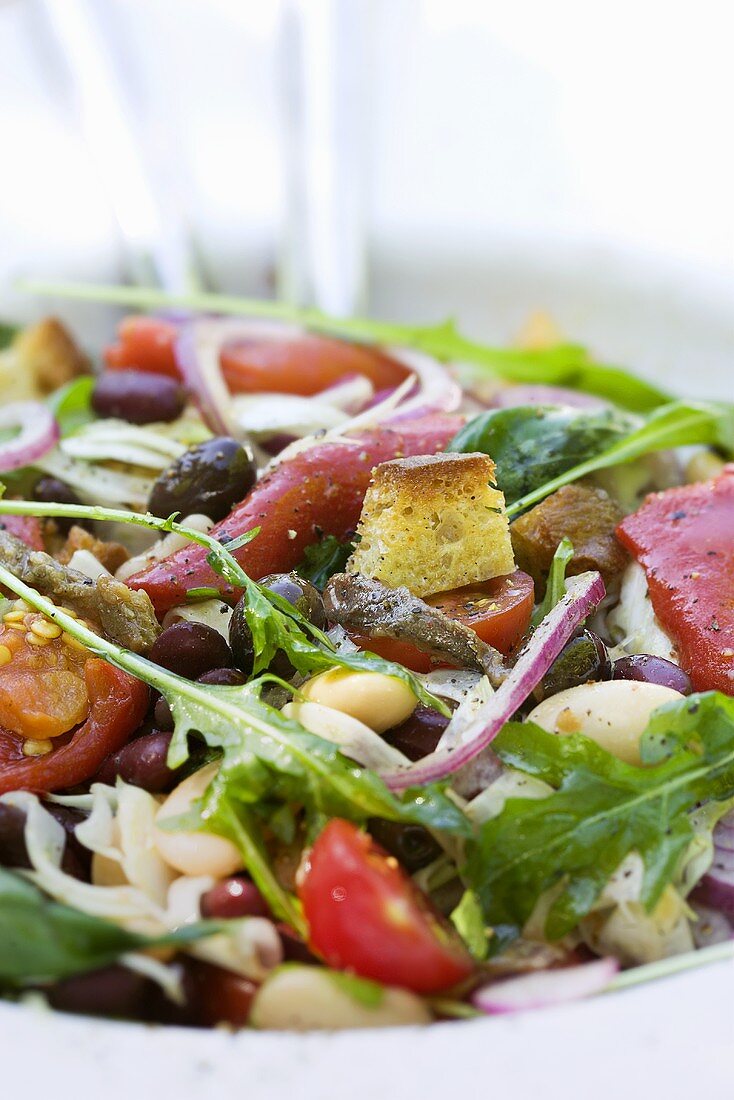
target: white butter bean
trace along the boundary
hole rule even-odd
[[[216,774],[219,765],[213,762],[187,778],[170,793],[156,815],[156,827],[154,831],[154,842],[162,858],[171,866],[183,874],[193,876],[210,876],[217,879],[234,873],[244,867],[241,856],[235,845],[226,838],[207,832],[167,831],[157,827],[162,821],[184,814],[190,810],[193,802],[200,798]]]
[[[415,995],[405,990],[394,988],[376,989],[374,1003],[349,991],[348,980],[342,984],[342,975],[311,966],[292,965],[284,967],[268,978],[258,991],[253,1001],[250,1022],[255,1028],[273,1030],[334,1030],[424,1024],[431,1021],[431,1014],[423,1002]]]
[[[417,704],[418,700],[408,686],[398,679],[376,672],[352,672],[340,669],[331,669],[312,678],[302,686],[301,692],[308,701],[339,710],[364,724],[379,733],[383,732],[404,721],[411,715]]]
[[[605,749],[627,763],[640,765],[640,739],[654,710],[667,703],[679,700],[684,697],[671,688],[651,683],[619,680],[613,680],[582,685],[565,690],[543,701],[532,710],[527,718],[549,732],[563,734],[580,733],[588,737]]]

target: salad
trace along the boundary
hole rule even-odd
[[[142,1021],[268,1029],[354,1028],[427,1023],[555,1004],[734,954],[734,464],[734,404],[677,399],[624,369],[606,365],[535,326],[515,348],[474,344],[449,323],[421,328],[333,318],[280,305],[207,295],[178,299],[147,289],[54,287],[55,294],[132,307],[97,364],[56,318],[0,332],[0,994],[65,1010]]]

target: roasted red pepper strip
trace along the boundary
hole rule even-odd
[[[714,481],[675,488],[650,496],[639,510],[622,521],[617,529],[619,539],[645,569],[653,608],[660,622],[676,643],[681,665],[690,676],[696,690],[718,690],[734,696],[734,465],[729,465]]]
[[[267,475],[232,513],[211,531],[215,537],[229,536],[230,540],[259,525],[260,535],[234,555],[251,578],[258,579],[267,574],[292,570],[302,559],[305,547],[317,541],[321,532],[343,538],[355,529],[373,467],[394,457],[436,453],[444,448],[464,421],[460,416],[435,415],[360,434],[358,443],[324,443],[283,462]],[[127,580],[130,587],[146,590],[159,614],[184,601],[188,589],[205,586],[216,587],[226,599],[234,599],[237,593],[207,565],[205,548],[192,545]]]
[[[90,702],[89,717],[64,744],[52,748],[46,756],[25,757],[22,752],[22,739],[9,731],[0,728],[0,794],[19,789],[24,789],[42,793],[64,789],[85,782],[95,774],[105,758],[125,744],[144,718],[149,702],[148,688],[140,681],[98,658],[89,658],[83,668]]]

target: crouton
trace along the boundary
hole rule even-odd
[[[48,394],[78,376],[90,372],[91,365],[88,359],[81,351],[65,326],[56,318],[50,317],[23,330],[16,338],[10,350],[17,364],[18,370],[32,381],[39,395]]]
[[[92,554],[107,571],[114,574],[119,567],[129,559],[129,554],[125,547],[114,541],[104,541],[97,538],[84,528],[75,525],[70,528],[65,544],[56,555],[57,560],[63,564],[68,565],[77,551],[84,550]]]
[[[493,487],[495,464],[484,453],[420,456],[388,461],[376,467],[366,495],[358,527],[358,544],[347,565],[348,571],[362,573],[392,587],[403,585],[419,597],[511,573],[515,567],[503,494]]]
[[[621,509],[604,490],[581,482],[563,487],[513,522],[511,529],[512,543],[519,568],[530,574],[540,589],[544,588],[554,554],[560,541],[566,535],[574,545],[574,556],[568,567],[569,576],[591,569],[598,570],[607,583],[625,568],[628,560],[626,553],[615,536],[615,529],[623,514]]]

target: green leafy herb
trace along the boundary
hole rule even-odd
[[[145,310],[182,309],[187,311],[251,317],[268,317],[301,324],[306,328],[354,341],[416,348],[441,360],[473,365],[479,374],[518,383],[538,383],[564,386],[582,390],[634,410],[646,411],[665,403],[669,398],[663,391],[626,370],[596,363],[582,346],[565,344],[545,349],[493,348],[471,341],[459,333],[453,320],[424,327],[393,324],[363,319],[334,318],[314,309],[301,309],[284,303],[202,293],[172,295],[154,288],[58,283],[25,280],[19,283],[20,289],[36,294],[119,305]]]
[[[0,867],[0,987],[15,988],[48,982],[109,965],[126,953],[155,947],[190,943],[218,931],[220,926],[210,922],[200,922],[159,937],[143,936],[50,899],[25,878]]]
[[[645,423],[599,453],[546,482],[514,502],[507,510],[510,517],[514,516],[543,499],[563,486],[602,469],[628,462],[658,450],[690,445],[707,445],[717,447],[729,456],[734,455],[734,404],[719,402],[674,402],[656,409],[646,418]]]
[[[564,537],[559,544],[554,555],[550,568],[544,598],[535,610],[532,617],[532,625],[537,627],[562,598],[565,593],[565,577],[567,567],[573,556],[574,550],[572,542],[568,537]]]
[[[486,959],[489,951],[488,932],[479,899],[473,890],[465,890],[460,902],[450,915],[451,920],[473,957],[479,961]]]
[[[494,926],[521,929],[541,896],[552,890],[557,893],[548,910],[545,932],[551,940],[569,933],[590,910],[608,879],[629,852],[637,851],[646,865],[641,900],[648,909],[654,906],[666,884],[671,881],[693,834],[688,814],[700,802],[730,798],[734,793],[734,699],[712,692],[669,704],[654,714],[643,741],[645,759],[659,761],[641,769],[624,763],[581,735],[561,736],[547,733],[531,723],[508,723],[492,745],[504,764],[541,779],[557,789],[542,800],[509,799],[500,815],[482,825],[478,841],[470,843],[465,879],[481,899],[486,919]]]
[[[296,571],[304,579],[309,581],[322,592],[331,577],[336,573],[343,572],[347,561],[353,550],[353,542],[340,542],[334,535],[326,535],[319,542],[305,548],[303,561],[296,567]]]
[[[21,330],[21,327],[16,325],[5,322],[0,322],[0,351],[4,350],[11,346],[16,337]]]
[[[457,434],[446,450],[465,453],[478,451],[490,455],[496,465],[497,483],[509,505],[538,487],[628,436],[640,424],[638,419],[617,410],[606,409],[592,410],[553,405],[527,406],[489,410],[468,422]]]
[[[94,385],[94,379],[86,374],[71,381],[54,392],[48,399],[48,403],[59,424],[62,437],[69,436],[96,418],[91,406],[91,398]]]

